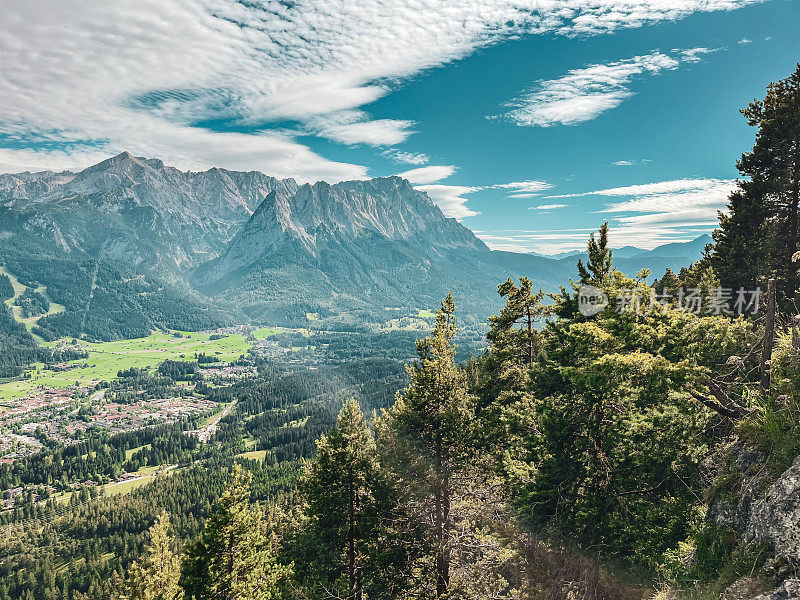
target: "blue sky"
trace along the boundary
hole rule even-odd
[[[554,252],[583,246],[589,231],[608,219],[615,245],[652,246],[709,232],[736,176],[735,159],[752,144],[753,132],[737,111],[753,98],[762,96],[768,82],[788,75],[800,59],[800,5],[789,0],[619,0],[470,0],[387,2],[356,0],[302,0],[292,3],[183,0],[165,4],[149,1],[84,4],[77,10],[61,2],[12,2],[0,27],[0,171],[81,168],[124,149],[190,170],[219,166],[311,181],[405,174],[449,215],[458,218],[496,249]]]

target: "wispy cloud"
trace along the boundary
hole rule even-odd
[[[461,220],[466,217],[474,216],[480,213],[466,206],[468,199],[463,196],[478,191],[482,188],[476,187],[439,184],[431,184],[427,185],[416,185],[415,189],[427,193],[431,198],[440,208],[446,216]]]
[[[636,166],[646,164],[652,161],[648,159],[641,159],[635,160],[620,160],[612,162],[610,166]]]
[[[564,204],[545,204],[536,206],[529,207],[530,210],[545,210],[543,211],[550,210],[559,209],[568,207],[570,205]]]
[[[694,13],[736,9],[759,0],[682,0],[679,4],[653,0],[571,0],[567,3],[529,3],[516,0],[390,3],[361,0],[304,0],[269,3],[210,0],[97,2],[83,10],[56,0],[17,2],[5,7],[0,32],[0,135],[21,133],[24,140],[43,137],[51,143],[6,147],[0,155],[0,170],[17,169],[20,165],[59,168],[127,148],[138,155],[157,156],[181,168],[204,168],[212,165],[266,171],[278,176],[294,176],[303,180],[366,177],[366,167],[328,160],[306,147],[298,136],[310,133],[345,144],[391,145],[407,139],[414,125],[405,119],[375,119],[361,111],[408,78],[516,35],[551,33],[568,36],[604,33],[678,19]],[[223,120],[244,128],[236,132],[198,125]],[[73,144],[92,144],[76,151]]]
[[[584,193],[579,196],[594,196],[619,199],[605,205],[599,212],[611,214],[616,226],[617,235],[632,240],[634,244],[649,247],[668,241],[685,240],[696,237],[698,228],[707,231],[718,223],[718,211],[724,211],[729,196],[736,186],[736,181],[728,179],[680,179],[645,184],[603,189]]]
[[[737,43],[741,45],[748,44],[752,43],[752,40],[748,38],[744,37],[742,37]]]
[[[403,151],[396,149],[390,148],[382,151],[381,155],[388,158],[396,163],[414,165],[422,165],[429,162],[430,158],[427,154]]]
[[[540,192],[544,191],[553,187],[549,182],[538,180],[527,180],[525,181],[511,182],[492,185],[491,188],[512,190],[514,193],[509,194],[509,198],[529,198],[538,196]]]
[[[456,171],[455,165],[428,165],[430,166],[420,167],[399,173],[398,176],[402,177],[415,184],[428,184],[437,182],[450,176]]]
[[[598,189],[586,192],[548,196],[546,198],[597,198],[600,204],[595,211],[597,224],[609,220],[611,244],[616,247],[631,245],[643,248],[652,248],[665,243],[690,240],[713,229],[718,221],[718,211],[725,211],[728,198],[737,181],[726,179],[679,179],[619,187]],[[563,251],[584,249],[591,228],[490,231],[483,232],[480,236],[490,247],[497,249],[513,249],[551,254]],[[564,208],[563,204],[554,203],[530,207],[534,211]]]
[[[375,146],[390,146],[404,142],[413,132],[409,129],[415,124],[411,121],[387,119],[371,120],[368,114],[362,111],[348,110],[305,119],[305,130],[317,135],[346,145],[365,144]]]
[[[668,54],[659,51],[605,64],[595,64],[579,69],[573,69],[560,78],[540,81],[535,87],[507,104],[510,109],[502,116],[518,126],[534,126],[547,127],[555,125],[574,125],[594,119],[604,112],[617,107],[625,100],[636,93],[629,88],[634,79],[643,75],[656,75],[662,72],[677,69],[682,62],[697,62],[699,55],[712,51],[706,48],[694,48],[686,50],[675,50]]]

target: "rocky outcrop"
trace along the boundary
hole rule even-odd
[[[746,593],[756,581],[747,576],[728,588],[723,596],[727,599],[779,600],[800,599],[800,579],[795,578],[800,571],[800,455],[793,464],[776,479],[769,470],[765,456],[742,442],[736,442],[714,459],[718,464],[708,465],[715,475],[717,483],[721,488],[709,507],[708,518],[719,527],[733,529],[743,544],[767,548],[768,556],[763,572],[770,579],[783,582],[777,589],[754,597]]]
[[[790,579],[783,582],[781,586],[771,591],[753,598],[752,600],[795,600],[800,599],[800,579]]]
[[[800,566],[800,457],[798,457],[792,466],[787,470],[752,503],[743,534],[745,540],[767,545],[778,559],[784,559],[790,564]]]
[[[748,526],[754,503],[759,499],[769,482],[769,474],[766,468],[766,457],[743,442],[737,441],[721,454],[714,455],[705,466],[710,472],[709,480],[716,479],[715,485],[722,488],[710,505],[708,518],[719,527],[733,529],[737,534],[743,535]]]

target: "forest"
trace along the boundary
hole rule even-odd
[[[183,468],[125,496],[105,497],[87,484],[64,505],[27,499],[1,518],[10,533],[0,544],[0,599],[90,600],[455,599],[567,599],[721,598],[744,577],[755,595],[793,578],[800,566],[721,519],[716,511],[743,498],[750,473],[738,469],[745,455],[766,487],[791,467],[800,453],[800,329],[796,305],[800,275],[800,64],[790,76],[770,85],[763,100],[755,100],[741,112],[756,132],[754,145],[736,164],[742,176],[703,259],[677,273],[653,274],[647,268],[630,278],[615,268],[606,223],[588,238],[586,262],[578,261],[575,278],[551,295],[536,291],[527,277],[497,283],[504,308],[488,319],[487,350],[464,357],[458,348],[459,299],[451,294],[442,300],[431,333],[419,339],[399,334],[392,339],[355,335],[337,337],[313,368],[260,359],[256,380],[205,390],[209,399],[237,404],[207,448],[181,434],[188,423],[87,442],[84,446],[50,450],[0,472],[5,483],[44,483],[111,473],[125,461],[125,450],[149,444],[134,460],[177,462]],[[193,376],[196,366],[167,361],[145,386]],[[247,459],[245,439],[267,453],[262,461]],[[26,357],[25,335],[18,334],[18,355]]]

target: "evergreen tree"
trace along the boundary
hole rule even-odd
[[[506,305],[498,315],[489,318],[490,329],[486,338],[491,342],[494,355],[502,352],[510,363],[529,366],[533,363],[535,354],[535,339],[536,335],[535,324],[542,316],[541,302],[544,296],[544,292],[532,293],[532,281],[526,277],[521,277],[517,286],[510,278],[498,287],[499,294],[506,299]]]
[[[183,593],[178,584],[181,564],[180,556],[173,550],[174,542],[168,534],[169,524],[169,517],[163,511],[157,518],[156,522],[148,532],[149,541],[145,547],[141,562],[134,562],[129,569],[126,578],[117,594],[118,600],[179,600],[183,597]]]
[[[594,232],[591,233],[587,249],[588,257],[587,266],[583,265],[582,260],[578,260],[577,266],[580,277],[580,284],[590,284],[601,287],[608,283],[608,278],[612,270],[612,257],[613,253],[608,244],[608,223],[606,222],[599,228],[598,235],[600,237],[596,238]]]
[[[739,182],[738,189],[730,196],[727,215],[720,214],[720,227],[714,232],[715,247],[710,259],[724,286],[736,289],[740,287],[751,289],[773,276],[777,279],[778,296],[781,301],[789,301],[796,296],[799,282],[797,264],[792,260],[800,245],[798,234],[798,205],[800,201],[800,63],[788,78],[769,84],[764,100],[755,100],[742,111],[749,125],[758,128],[755,143],[751,151],[743,154],[736,166],[746,180]]]
[[[305,502],[306,525],[301,546],[304,561],[303,572],[298,571],[312,595],[331,586],[338,591],[339,597],[359,600],[363,595],[365,587],[370,591],[384,580],[385,574],[376,568],[381,536],[380,527],[389,507],[382,503],[386,496],[381,484],[375,442],[367,427],[359,405],[353,398],[346,402],[339,415],[336,426],[330,433],[317,442],[318,450],[314,460],[309,466],[300,486]],[[315,571],[319,581],[313,581]],[[369,598],[378,597],[370,593]]]
[[[189,548],[187,559],[184,564],[181,582],[189,598],[215,600],[275,600],[285,597],[285,584],[292,571],[292,566],[279,565],[276,559],[277,549],[277,539],[269,524],[262,508],[249,503],[249,485],[252,475],[236,464],[233,481],[220,498],[217,510],[209,520],[200,540]]]
[[[395,465],[402,485],[409,491],[409,500],[415,502],[418,522],[428,524],[433,553],[432,569],[435,582],[430,592],[440,598],[449,592],[451,552],[453,541],[453,517],[451,510],[454,495],[462,483],[455,480],[467,465],[471,448],[475,401],[468,391],[466,373],[454,363],[456,347],[451,343],[457,330],[454,318],[455,304],[451,293],[447,295],[437,313],[435,328],[431,336],[417,342],[418,361],[408,368],[411,383],[398,397],[394,406],[386,415],[383,429],[387,445],[397,457]]]

